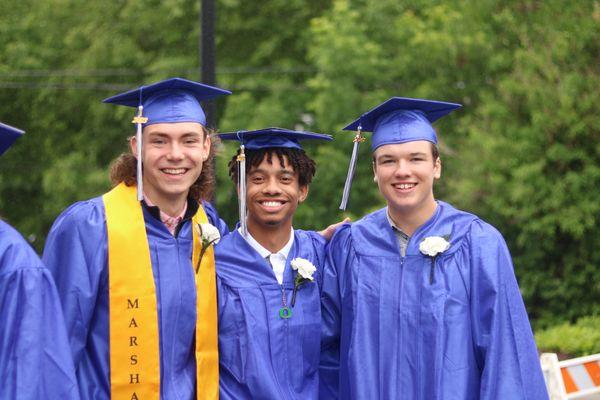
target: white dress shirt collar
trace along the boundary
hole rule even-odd
[[[268,260],[272,267],[278,282],[282,285],[286,261],[294,241],[293,227],[290,232],[290,237],[288,241],[284,246],[284,247],[275,253],[272,253],[261,245],[258,241],[256,241],[248,231],[247,237],[242,236],[252,248],[258,252],[261,257]],[[241,235],[241,228],[237,230]]]

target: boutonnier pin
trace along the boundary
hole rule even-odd
[[[308,282],[314,282],[314,278],[313,275],[317,268],[308,260],[301,258],[294,258],[290,264],[292,269],[296,271],[296,274],[294,282],[294,286],[291,303],[291,307],[294,307],[296,296],[297,290],[303,283]]]
[[[448,241],[449,235],[443,237],[439,236],[432,236],[424,238],[419,245],[419,250],[425,255],[431,257],[430,284],[434,283],[434,277],[435,261],[437,256],[446,251],[450,246],[450,242]]]
[[[216,227],[211,224],[207,223],[202,223],[194,225],[201,242],[201,250],[199,258],[195,270],[197,275],[199,270],[203,256],[207,250],[210,246],[219,242],[220,238],[220,232]]]

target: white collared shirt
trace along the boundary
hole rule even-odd
[[[250,233],[248,232],[247,236],[242,235],[250,246],[259,253],[261,257],[267,259],[272,267],[278,282],[281,286],[283,282],[283,278],[286,262],[288,256],[294,241],[293,227],[290,232],[290,238],[284,247],[275,253],[272,253],[264,247],[252,237]],[[241,233],[241,227],[237,230]]]

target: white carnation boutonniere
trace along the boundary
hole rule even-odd
[[[308,260],[301,258],[294,258],[290,264],[293,270],[297,272],[294,281],[294,286],[291,303],[291,307],[294,307],[296,295],[297,291],[300,286],[306,282],[314,282],[314,278],[313,276],[317,268]]]
[[[221,237],[218,229],[214,225],[206,223],[195,224],[195,228],[201,243],[201,250],[197,265],[196,266],[196,273],[198,273],[201,263],[201,261],[205,253],[210,246],[218,243]]]
[[[450,245],[449,239],[449,235],[444,236],[433,236],[427,237],[422,240],[419,245],[419,250],[425,255],[431,257],[430,284],[434,283],[434,277],[435,261],[437,257],[444,252],[449,249]]]

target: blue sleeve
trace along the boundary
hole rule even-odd
[[[323,236],[318,233],[314,231],[304,231],[296,230],[296,232],[302,232],[306,234],[307,238],[310,242],[315,259],[314,259],[317,270],[318,277],[317,284],[322,286],[322,279],[326,256],[326,252],[327,240]]]
[[[228,227],[224,220],[220,218],[215,207],[211,203],[203,201],[202,204],[205,211],[207,215],[209,222],[216,227],[219,231],[222,237],[226,235],[230,232]]]
[[[6,236],[7,231],[0,229],[1,244],[0,251],[0,398],[30,400],[45,398],[68,399],[78,399],[79,395],[71,353],[64,324],[60,303],[52,277],[26,242],[20,236]]]
[[[322,320],[321,354],[319,370],[319,399],[339,399],[340,342],[340,338],[342,318],[342,289],[345,270],[351,266],[353,260],[352,241],[349,224],[343,224],[335,233],[327,247],[321,294]]]
[[[48,236],[43,254],[43,261],[51,272],[55,280],[61,301],[75,366],[77,366],[85,349],[90,326],[90,321],[94,313],[100,291],[107,291],[108,280],[107,263],[107,242],[105,218],[103,204],[99,202],[92,201],[77,203],[66,210],[57,218]]]
[[[502,399],[547,399],[548,397],[534,339],[524,304],[514,273],[511,257],[505,242],[499,232],[485,223],[476,222],[470,231],[472,299],[471,300],[473,332],[481,371],[480,400]]]

